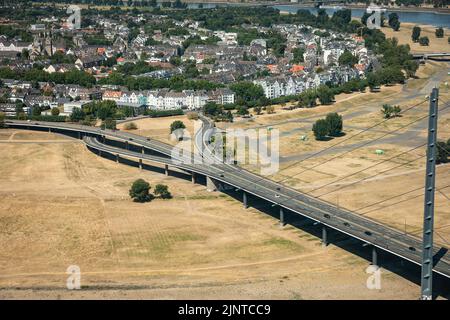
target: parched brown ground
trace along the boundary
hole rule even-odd
[[[171,136],[170,129],[170,125],[175,121],[182,121],[186,127],[184,130],[184,134],[186,138],[193,137],[195,125],[195,120],[190,120],[186,115],[177,116],[154,118],[147,118],[131,121],[136,124],[137,128],[136,130],[125,130],[126,126],[126,123],[119,124],[117,127],[122,130],[134,133],[140,135],[154,138],[169,144],[175,145],[177,141],[173,134]],[[200,127],[201,122],[197,125]]]
[[[414,28],[415,24],[411,23],[401,23],[400,29],[399,31],[395,31],[391,28],[386,27],[382,28],[382,32],[386,34],[386,37],[391,38],[396,37],[400,44],[408,44],[410,47],[412,52],[416,53],[429,52],[449,52],[450,48],[450,44],[448,42],[448,38],[450,35],[450,29],[444,28],[444,38],[436,38],[435,33],[436,28],[432,26],[426,25],[418,25],[421,29],[421,37],[426,36],[428,37],[430,41],[429,46],[422,46],[418,43],[413,42],[411,38],[413,26]]]
[[[277,220],[252,208],[244,210],[240,202],[220,193],[208,193],[203,185],[192,185],[190,181],[150,171],[143,171],[101,158],[88,151],[80,141],[61,138],[57,135],[6,129],[0,131],[0,275],[0,299],[27,298],[139,298],[162,299],[191,298],[259,299],[417,299],[419,289],[417,285],[390,271],[382,269],[382,290],[370,290],[366,288],[368,262],[333,244],[323,249],[317,237],[293,227],[280,228]],[[166,183],[175,197],[171,200],[157,200],[144,204],[133,203],[128,196],[129,185],[137,178],[143,178],[152,184]],[[70,291],[66,289],[66,270],[69,265],[80,265],[82,290]],[[342,244],[349,241],[341,238],[337,243]]]

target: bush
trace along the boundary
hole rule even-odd
[[[103,129],[117,130],[116,129],[116,120],[110,119],[112,118],[108,118],[103,121],[102,120],[102,125],[101,125]]]
[[[439,29],[438,27],[435,31],[435,34],[437,38],[443,38],[444,36],[444,31],[442,27],[440,27]]]
[[[54,116],[58,116],[60,114],[60,110],[56,107],[53,107],[51,110],[51,115]]]
[[[428,46],[429,44],[429,38],[426,36],[422,37],[420,37],[419,42],[420,45],[423,46]]]
[[[316,121],[316,122],[313,126],[312,130],[317,141],[318,140],[325,140],[325,138],[329,132],[329,127],[328,122],[324,119],[320,119]]]
[[[384,104],[381,111],[385,119],[393,118],[399,116],[401,110],[400,106],[392,106],[388,104]]]
[[[172,198],[172,196],[168,189],[168,185],[158,184],[155,187],[154,194],[158,196],[158,195],[163,199],[168,199]]]
[[[139,179],[135,181],[134,181],[129,192],[130,197],[136,202],[147,202],[152,200],[154,196],[149,193],[149,192],[151,188],[150,184],[144,180],[143,179]]]
[[[180,129],[185,129],[186,127],[182,121],[178,120],[177,120],[173,122],[172,123],[170,126],[170,133],[173,133],[175,130]]]
[[[129,122],[125,124],[124,127],[125,130],[134,130],[138,129],[137,125],[133,122]]]
[[[339,136],[342,132],[343,127],[343,123],[342,116],[341,116],[336,113],[330,113],[326,116],[325,121],[327,122],[329,131],[328,130],[328,135],[331,136]]]

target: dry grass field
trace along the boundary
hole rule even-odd
[[[444,28],[444,38],[437,38],[435,35],[435,27],[426,25],[420,25],[421,29],[421,37],[426,36],[428,37],[430,41],[429,46],[422,46],[418,43],[413,42],[411,38],[413,28],[416,24],[408,23],[401,23],[400,29],[399,31],[395,31],[391,28],[386,27],[382,28],[382,32],[386,34],[386,37],[391,38],[396,37],[400,44],[408,44],[410,47],[412,52],[416,53],[429,52],[450,52],[450,45],[448,42],[448,38],[450,35],[450,31],[446,28]]]
[[[253,208],[244,210],[238,200],[220,193],[208,193],[202,185],[193,185],[189,181],[151,171],[143,171],[99,157],[88,151],[80,141],[62,138],[57,135],[6,129],[0,131],[1,162],[0,181],[0,299],[29,298],[69,299],[76,298],[243,298],[306,299],[310,298],[375,299],[416,299],[419,289],[417,285],[390,271],[383,269],[382,290],[370,290],[365,287],[367,261],[333,244],[323,249],[317,236],[290,226],[280,228],[276,219]],[[133,203],[128,196],[129,185],[137,178],[144,178],[153,185],[162,182],[168,185],[174,196],[172,200],[157,200],[144,204]],[[82,290],[70,291],[65,288],[66,268],[74,264],[80,266]],[[335,239],[335,244],[349,243],[348,239]]]
[[[185,136],[188,137],[188,136],[193,137],[194,131],[194,124],[195,120],[190,120],[185,114],[180,116],[176,116],[156,118],[146,118],[133,121],[136,124],[137,128],[136,130],[125,130],[126,126],[126,123],[119,124],[117,127],[122,130],[131,132],[139,135],[151,137],[170,144],[174,145],[178,142],[170,133],[170,126],[172,122],[177,121],[182,121],[186,127],[185,132]]]

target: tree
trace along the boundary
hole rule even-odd
[[[315,90],[309,89],[307,90],[302,92],[299,96],[298,101],[299,99],[298,106],[301,107],[307,107],[305,108],[315,107],[317,103],[316,104],[317,96],[317,92],[316,94]]]
[[[429,38],[426,36],[422,37],[419,40],[419,44],[422,46],[428,46],[429,44]]]
[[[40,116],[41,114],[42,108],[38,105],[34,105],[32,108],[32,115],[35,116]]]
[[[262,110],[262,107],[258,106],[255,106],[253,109],[254,112],[258,115],[260,115]]]
[[[116,130],[116,120],[109,118],[108,118],[103,121],[102,122],[102,127],[105,129]]]
[[[212,116],[212,117],[220,115],[223,111],[223,107],[219,105],[214,102],[209,102],[204,105],[203,110],[204,114],[207,115]]]
[[[325,140],[325,138],[327,135],[329,131],[329,129],[328,122],[324,119],[318,119],[313,125],[313,126],[312,130],[317,141],[318,140]]]
[[[323,105],[331,104],[333,102],[334,98],[334,94],[332,90],[327,86],[325,85],[321,85],[317,90],[317,95],[320,102]]]
[[[265,97],[263,88],[259,85],[256,85],[251,82],[240,82],[232,84],[229,88],[237,95],[238,104],[247,104],[247,105],[251,104],[255,105],[259,98]]]
[[[297,63],[304,62],[304,57],[305,49],[303,48],[294,48],[292,51],[293,56],[292,63]]]
[[[70,121],[74,122],[78,122],[84,119],[85,118],[85,114],[80,108],[76,107],[74,107],[70,116]]]
[[[185,129],[186,127],[182,121],[178,120],[177,120],[173,122],[172,122],[170,126],[170,133],[173,133],[175,130],[180,129]]]
[[[338,61],[340,65],[351,66],[351,67],[357,63],[358,63],[358,58],[351,53],[350,51],[346,50],[340,55]]]
[[[135,181],[134,181],[129,191],[129,194],[132,199],[136,202],[141,202],[141,203],[150,201],[154,198],[153,197],[149,192],[151,188],[150,184],[144,180],[143,179],[139,179]]]
[[[175,121],[170,124],[170,131],[171,135],[173,133],[177,139],[178,140],[183,140],[184,130],[186,127],[182,121],[178,120]]]
[[[438,27],[435,31],[435,34],[437,38],[443,38],[444,36],[444,31],[442,27],[440,27],[439,29]]]
[[[397,13],[390,13],[388,17],[388,23],[391,28],[395,31],[398,31],[400,27],[400,23],[399,18]]]
[[[376,88],[380,86],[380,81],[379,76],[375,73],[372,72],[367,75],[367,82],[370,89],[370,90],[374,90]]]
[[[158,184],[155,186],[154,193],[157,197],[158,195],[163,199],[168,199],[172,198],[172,196],[168,189],[168,185]]]
[[[16,102],[15,109],[16,116],[17,115],[24,113],[23,104],[22,102]]]
[[[416,61],[410,60],[409,60],[405,62],[403,66],[407,75],[408,78],[414,77],[417,70],[419,66],[419,65]]]
[[[51,110],[51,115],[54,116],[58,116],[60,114],[60,110],[56,107],[53,107]]]
[[[420,37],[421,32],[421,28],[418,26],[414,26],[413,30],[412,31],[412,41],[414,42],[418,42],[418,41]]]
[[[237,110],[237,114],[242,116],[250,114],[249,113],[248,108],[244,106],[239,106],[235,109]]]
[[[339,136],[342,132],[343,127],[343,123],[342,116],[341,116],[336,113],[328,113],[325,119],[328,125],[328,135],[331,136]]]

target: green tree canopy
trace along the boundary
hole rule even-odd
[[[312,130],[317,141],[318,140],[325,140],[326,137],[329,131],[329,127],[328,122],[324,119],[318,119],[313,125],[313,126]]]
[[[414,42],[418,42],[418,41],[420,37],[421,32],[421,28],[418,26],[414,26],[412,32],[412,41]]]
[[[351,66],[351,68],[354,64],[358,63],[358,58],[351,53],[351,52],[347,50],[343,53],[341,54],[338,60],[339,64],[342,65]]]
[[[154,198],[153,197],[149,192],[151,188],[150,184],[144,180],[143,179],[139,179],[135,181],[134,181],[129,192],[130,197],[136,202],[146,202],[150,201]]]
[[[168,199],[172,198],[172,196],[168,189],[168,185],[158,184],[155,186],[154,193],[155,195],[159,196],[163,199]]]
[[[170,126],[170,133],[173,133],[175,130],[180,129],[185,129],[186,127],[184,123],[180,120],[175,120],[177,121],[172,122]]]
[[[328,128],[329,130],[328,135],[333,136],[339,136],[342,132],[343,127],[343,123],[342,116],[337,113],[328,113],[325,119],[328,124]]]

